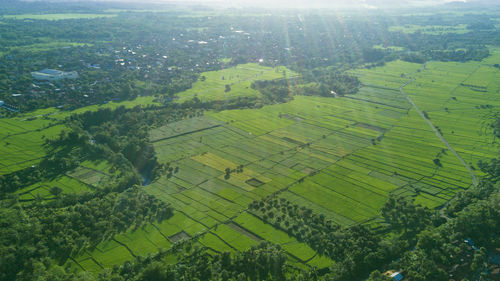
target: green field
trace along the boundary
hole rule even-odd
[[[261,95],[259,91],[249,88],[253,80],[269,80],[283,78],[288,78],[297,74],[284,67],[278,67],[274,68],[262,66],[254,63],[248,63],[217,71],[204,72],[200,76],[199,80],[193,84],[192,88],[184,92],[178,94],[178,102],[182,102],[197,97],[202,101],[208,101],[234,99],[240,97],[260,97]],[[225,89],[226,84],[230,86],[231,90],[227,93]]]
[[[88,160],[81,163],[80,166],[66,173],[70,177],[75,179],[80,182],[93,187],[98,187],[115,173],[110,171],[112,165],[106,161],[88,161]]]
[[[7,19],[16,19],[21,20],[25,19],[46,20],[56,20],[79,19],[93,19],[98,18],[115,17],[117,14],[98,14],[68,13],[63,13],[59,14],[30,14],[10,15],[6,15],[0,16]]]
[[[174,216],[160,223],[148,224],[138,229],[133,229],[115,236],[112,240],[103,241],[90,250],[84,252],[73,258],[78,264],[78,268],[94,272],[98,272],[103,268],[109,268],[116,264],[120,264],[126,261],[132,260],[138,256],[146,256],[157,252],[161,249],[168,249],[177,241],[178,234],[184,231],[188,238],[205,231],[205,227],[181,213],[177,212]]]
[[[433,62],[423,65],[398,61],[392,62],[383,67],[354,70],[365,86],[355,95],[342,98],[328,98],[295,96],[293,101],[283,104],[269,105],[259,109],[248,109],[207,112],[203,118],[183,120],[151,131],[151,135],[159,161],[178,167],[177,171],[144,188],[147,192],[158,197],[207,227],[211,231],[200,241],[216,251],[231,251],[245,249],[262,239],[284,245],[285,250],[298,260],[310,265],[326,266],[333,263],[298,244],[293,238],[245,212],[249,203],[279,191],[279,196],[324,215],[342,226],[367,222],[379,215],[380,209],[391,194],[411,198],[417,203],[432,208],[440,206],[472,184],[471,176],[464,165],[447,148],[399,91],[399,87],[413,77],[415,81],[403,88],[421,109],[426,111],[430,119],[456,151],[472,166],[476,166],[479,159],[490,158],[496,155],[490,132],[480,125],[488,112],[483,105],[499,106],[500,72],[491,65],[498,62],[491,57],[483,62],[455,63]],[[437,156],[443,166],[438,167],[433,161]],[[218,94],[209,93],[207,97],[216,98]],[[232,171],[228,177],[224,174],[227,168]],[[481,171],[475,170],[476,176],[481,176]],[[236,171],[242,165],[243,171]]]
[[[148,193],[173,206],[177,212],[174,217],[158,225],[152,224],[140,230],[131,230],[99,245],[94,249],[75,258],[80,268],[95,271],[169,247],[178,240],[200,235],[198,242],[216,252],[244,250],[264,240],[280,244],[295,262],[303,266],[327,267],[334,262],[318,255],[308,246],[247,212],[248,204],[280,191],[278,196],[322,214],[340,225],[347,226],[371,221],[379,216],[380,209],[391,194],[411,198],[430,209],[442,205],[472,184],[471,176],[465,167],[447,148],[399,91],[399,87],[412,78],[416,80],[403,89],[439,129],[452,147],[473,167],[478,160],[496,156],[490,132],[481,125],[489,112],[484,105],[499,106],[500,72],[492,66],[498,58],[493,48],[493,56],[482,62],[456,63],[431,62],[425,65],[396,61],[381,67],[350,71],[360,78],[364,86],[356,95],[339,98],[296,96],[289,103],[268,105],[258,109],[244,109],[206,112],[203,116],[172,123],[149,131],[159,163],[169,164],[174,169],[142,189]],[[18,118],[3,119],[1,124],[13,132],[3,134],[8,139],[34,137],[46,131],[55,137],[62,128],[48,124],[72,114],[100,108],[114,108],[120,105],[132,106],[143,102],[154,103],[151,96],[132,101],[87,107],[71,112],[62,112],[52,109],[41,110]],[[208,100],[233,98],[218,90],[227,82],[211,81],[222,75],[234,80],[230,75],[249,75],[248,83],[264,70],[249,72],[246,66],[209,74],[204,81],[198,81],[192,89],[179,95],[179,101],[190,99],[197,93],[199,98]],[[76,181],[87,188],[92,188],[111,174],[107,162],[84,162],[64,179]],[[38,195],[49,199],[46,187],[27,187],[20,193],[28,199]],[[233,87],[243,96],[259,95],[240,85]],[[281,74],[269,67],[266,79],[281,78]],[[41,143],[33,149],[42,155],[43,147]],[[433,161],[437,156],[443,166],[439,167]],[[6,172],[14,170],[2,162]],[[266,69],[253,64],[256,69]],[[477,177],[482,172],[475,170]]]
[[[92,190],[90,186],[72,178],[65,176],[60,176],[52,180],[43,181],[16,191],[16,193],[21,201],[29,201],[33,200],[37,198],[46,199],[51,199],[55,197],[51,193],[51,189],[54,187],[58,187],[62,189],[62,193],[67,194],[74,193],[76,194],[84,192],[88,192]]]
[[[0,126],[1,130],[0,135],[1,139],[0,144],[0,153],[2,156],[0,163],[0,175],[11,173],[39,163],[48,153],[48,149],[45,144],[45,139],[53,139],[59,136],[60,131],[69,129],[62,125],[50,126],[49,120],[29,120],[21,118],[13,118],[9,119],[0,119]]]
[[[48,108],[20,114],[16,117],[0,119],[0,153],[4,156],[0,161],[0,175],[7,174],[18,171],[37,164],[50,153],[52,153],[45,143],[46,139],[55,139],[63,130],[70,131],[67,127],[59,124],[67,117],[74,114],[80,114],[89,111],[96,111],[100,109],[114,109],[123,106],[127,108],[131,108],[137,106],[146,106],[159,103],[155,102],[153,96],[144,96],[130,101],[116,102],[111,102],[104,104],[84,107],[71,111],[64,111],[54,108]]]

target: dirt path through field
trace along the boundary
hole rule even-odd
[[[477,180],[475,175],[470,167],[465,161],[451,146],[442,135],[440,132],[418,107],[413,101],[403,90],[404,87],[411,83],[415,81],[415,79],[411,79],[411,80],[407,82],[400,86],[400,92],[409,102],[412,106],[418,113],[429,125],[435,133],[446,146],[458,159],[466,168],[469,172],[471,176],[472,182],[474,186],[477,186]],[[425,68],[425,65],[422,67]]]

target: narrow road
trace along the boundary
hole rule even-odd
[[[425,120],[435,133],[446,146],[459,160],[466,168],[469,172],[471,176],[472,182],[474,186],[477,186],[477,180],[475,175],[470,167],[464,160],[451,146],[442,135],[439,131],[433,124],[423,113],[413,101],[403,90],[404,87],[411,83],[415,81],[415,79],[413,79],[400,86],[400,93],[409,101],[412,106],[424,120]]]

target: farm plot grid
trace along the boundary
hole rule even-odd
[[[47,154],[47,148],[44,141],[57,137],[66,127],[61,125],[50,126],[48,121],[44,120],[29,120],[17,118],[13,118],[7,119],[0,119],[0,153],[2,156],[0,163],[0,175],[11,173],[39,163]]]
[[[76,114],[80,114],[89,111],[96,111],[100,109],[115,109],[120,106],[131,108],[139,105],[144,106],[155,104],[154,97],[147,96],[145,97],[139,97],[131,101],[117,102],[110,102],[105,104],[88,106],[71,111],[64,111],[54,108],[50,108],[40,109],[32,112],[24,113],[12,118],[0,118],[0,156],[0,175],[8,174],[36,165],[50,153],[44,142],[48,139],[56,139],[63,130],[69,131],[70,129],[63,125],[59,125],[61,121],[70,116]]]
[[[264,239],[281,245],[296,264],[325,267],[335,262],[317,254],[306,245],[248,212],[248,204],[272,194],[298,205],[309,208],[344,226],[376,222],[380,209],[390,195],[413,198],[415,202],[431,208],[440,206],[471,185],[470,173],[447,148],[399,91],[399,87],[411,79],[416,80],[403,88],[429,117],[457,152],[473,166],[477,164],[477,160],[493,156],[491,134],[478,126],[489,110],[498,106],[498,71],[484,63],[431,63],[422,65],[397,61],[375,69],[353,71],[365,85],[358,94],[343,98],[297,97],[289,103],[266,106],[260,109],[249,109],[208,112],[205,116],[181,121],[153,130],[150,134],[159,162],[168,165],[169,169],[150,185],[143,187],[146,192],[172,205],[176,210],[176,219],[171,219],[158,226],[153,224],[138,234],[130,231],[74,259],[84,269],[109,267],[114,264],[167,247],[181,239],[199,236],[198,243],[216,252],[245,250]],[[118,261],[110,259],[114,252],[123,254],[124,260]],[[473,73],[489,72],[484,81]]]
[[[383,86],[377,87],[375,78],[366,73],[373,85],[362,88],[359,96],[339,99],[296,96],[294,101],[255,109],[232,110],[208,113],[198,121],[196,126],[174,137],[162,138],[170,130],[184,124],[173,124],[151,131],[151,137],[157,139],[154,144],[159,161],[173,167],[172,171],[165,174],[159,180],[143,188],[149,193],[171,204],[179,211],[202,225],[206,231],[200,243],[215,250],[230,251],[245,249],[263,239],[290,246],[284,248],[294,259],[306,264],[325,262],[290,237],[279,238],[281,234],[261,232],[265,229],[280,231],[245,212],[249,203],[275,193],[301,206],[306,206],[342,225],[350,225],[367,222],[379,215],[379,211],[390,194],[413,197],[417,202],[429,207],[439,206],[470,185],[470,179],[458,160],[450,156],[445,147],[421,118],[411,109],[411,105],[400,96],[398,89],[404,79],[394,72],[415,72],[421,65],[396,62],[396,70],[375,70],[384,77],[391,76],[397,88],[390,90],[385,79]],[[436,165],[434,159],[440,159],[440,165]],[[192,120],[185,120],[186,124],[193,124]]]

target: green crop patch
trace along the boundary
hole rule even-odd
[[[197,117],[172,123],[162,127],[155,129],[150,132],[150,139],[154,142],[175,137],[205,130],[216,127],[220,125],[217,121],[207,117]]]
[[[99,171],[89,168],[82,166],[80,166],[75,169],[67,173],[68,176],[78,180],[84,183],[95,187],[99,186],[99,183],[109,177],[107,175]]]
[[[239,251],[243,251],[249,249],[252,245],[257,245],[259,240],[252,236],[247,232],[240,228],[238,229],[236,225],[232,224],[231,227],[225,224],[220,224],[214,228],[214,233],[219,237],[228,243],[233,247]]]
[[[308,208],[343,226],[348,226],[372,221],[380,215],[380,210],[389,196],[401,196],[414,199],[416,203],[432,208],[441,206],[472,183],[469,171],[451,151],[399,90],[411,74],[416,80],[402,89],[426,114],[457,153],[473,165],[477,165],[477,160],[495,156],[490,140],[478,130],[478,119],[472,113],[497,105],[500,101],[495,95],[497,70],[474,62],[462,64],[463,68],[457,69],[457,64],[432,62],[425,65],[396,61],[385,66],[368,69],[352,70],[366,86],[356,95],[338,98],[299,96],[287,103],[269,105],[256,109],[241,109],[206,112],[206,116],[182,120],[151,131],[150,136],[160,163],[168,163],[171,168],[143,190],[172,205],[177,211],[173,218],[157,226],[159,232],[149,231],[146,237],[127,240],[123,237],[116,239],[129,247],[131,252],[143,254],[160,247],[157,242],[167,237],[165,247],[180,239],[187,239],[201,233],[200,243],[216,252],[244,250],[264,239],[279,244],[297,261],[313,266],[326,267],[334,263],[279,229],[246,212],[249,204],[279,192],[278,197]],[[103,163],[81,164],[85,168],[110,173]],[[475,91],[470,84],[476,88],[487,87],[485,92]],[[209,77],[197,82],[210,84]],[[445,83],[431,82],[448,77]],[[223,79],[232,79],[226,71]],[[182,93],[179,100],[187,97],[187,93]],[[207,94],[206,99],[219,99]],[[479,72],[488,74],[475,76]]]
[[[6,119],[0,119],[0,126],[3,128],[0,134],[3,138],[0,142],[0,153],[3,157],[0,161],[0,175],[14,172],[37,164],[51,152],[45,141],[58,137],[61,132],[68,128],[62,125],[58,125],[49,127],[45,127],[47,123],[32,120]]]
[[[39,197],[45,199],[51,199],[60,194],[60,193],[67,194],[79,194],[85,192],[91,192],[93,188],[81,182],[66,176],[59,176],[54,179],[44,181],[25,187],[15,192],[21,200],[26,200],[30,201],[34,199]]]
[[[286,251],[293,256],[300,260],[305,261],[311,259],[315,254],[314,250],[304,243],[297,242],[296,239],[290,236],[284,232],[275,228],[270,225],[265,223],[251,214],[245,212],[238,216],[234,221],[249,231],[273,243],[281,244]]]
[[[222,240],[222,239],[211,233],[207,233],[201,237],[199,241],[200,241],[200,243],[207,247],[217,251],[220,252],[233,252],[234,250],[231,246],[227,244],[227,242]]]
[[[192,99],[196,97],[202,101],[224,100],[235,99],[241,97],[261,97],[260,92],[251,88],[252,81],[259,80],[270,80],[293,77],[298,74],[284,67],[279,67],[271,68],[252,63],[227,68],[222,70],[205,72],[200,75],[200,79],[194,83],[192,88],[184,92],[178,94],[178,102],[183,102]]]

